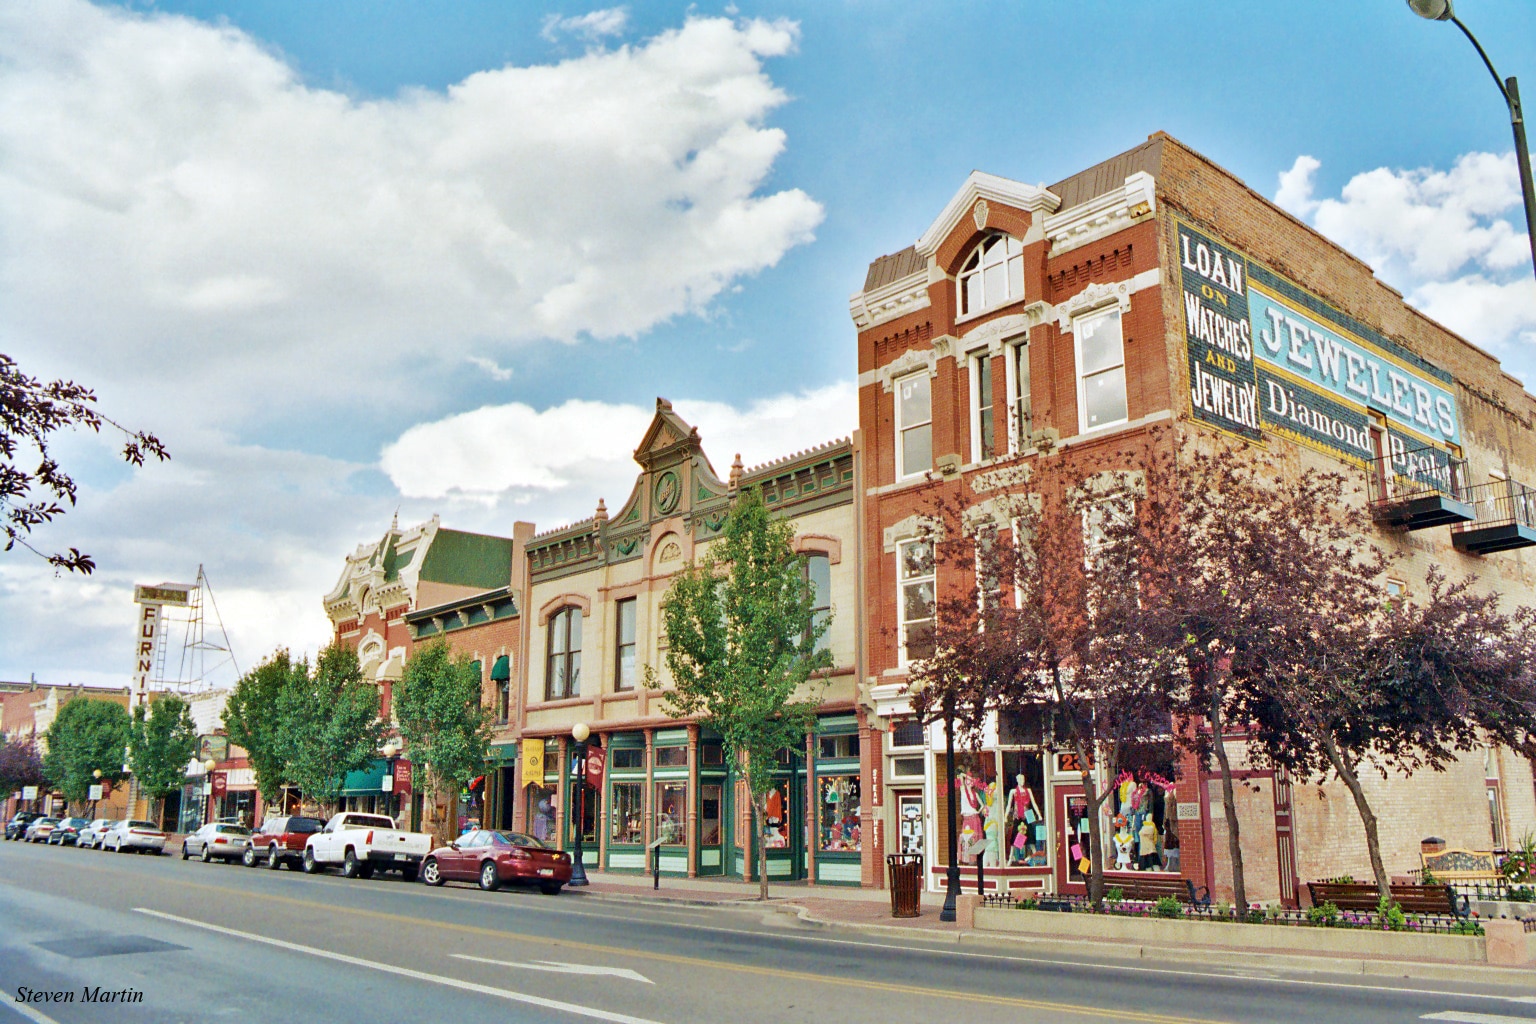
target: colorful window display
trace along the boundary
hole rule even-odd
[[[1003,751],[1003,795],[1000,828],[1003,842],[1002,861],[1009,866],[1044,867],[1048,862],[1049,836],[1045,812],[1043,758],[1039,752]]]
[[[1177,813],[1172,757],[1158,768],[1139,767],[1124,769],[1115,781],[1110,795],[1111,827],[1107,848],[1106,866],[1123,871],[1134,870],[1139,871],[1178,870],[1178,845],[1175,822]],[[1169,831],[1174,833],[1171,849],[1167,843]]]
[[[529,787],[528,796],[528,818],[531,834],[542,842],[554,843],[556,831],[555,824],[556,791],[554,785],[541,785],[535,784]]]
[[[1002,802],[999,797],[995,754],[956,756],[955,795],[959,828],[959,863],[975,865],[979,860],[987,866],[1000,866],[1002,862],[1001,818]]]
[[[616,782],[611,786],[610,841],[616,844],[642,844],[644,839],[643,782]]]
[[[789,798],[789,780],[777,780],[767,795],[764,819],[764,846],[769,849],[781,849],[788,846],[789,832],[788,816],[790,807]]]
[[[819,850],[829,852],[857,852],[861,850],[860,783],[857,773],[819,776],[818,783]]]

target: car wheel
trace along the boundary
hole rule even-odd
[[[359,877],[361,867],[353,849],[349,847],[344,854],[342,872],[343,876],[350,879]]]
[[[500,882],[495,863],[490,860],[483,862],[479,875],[479,886],[486,891],[494,891],[499,888]]]
[[[430,886],[441,886],[444,882],[437,859],[429,857],[424,861],[421,871],[421,881]]]
[[[213,859],[210,845],[205,840],[201,849],[200,858],[203,863],[209,863]]]
[[[307,848],[304,852],[302,864],[304,872],[312,874],[320,873],[324,867],[317,862],[311,848]]]
[[[189,843],[184,839],[181,849],[181,859],[185,861],[189,859],[190,854],[188,849]]]
[[[558,895],[563,887],[560,883],[546,883],[540,885],[540,891],[545,895],[551,896]]]
[[[248,845],[243,852],[241,858],[243,866],[248,868],[256,866],[257,858],[254,847]]]
[[[270,845],[268,851],[266,861],[266,867],[270,870],[276,870],[280,867],[281,862],[276,845]]]

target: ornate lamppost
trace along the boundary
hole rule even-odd
[[[575,788],[576,799],[569,803],[574,813],[574,842],[572,871],[569,886],[585,886],[589,884],[584,864],[583,841],[585,810],[587,743],[590,736],[590,728],[585,722],[578,722],[572,727],[571,735],[575,743],[575,753],[572,783]]]

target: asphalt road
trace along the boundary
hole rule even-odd
[[[780,914],[757,910],[654,905],[568,893],[555,898],[514,891],[487,893],[453,883],[440,890],[391,878],[362,880],[53,847],[0,842],[0,1024],[25,1018],[30,1024],[314,1021],[339,1024],[471,1024],[475,1022],[740,1022],[838,1024],[933,1022],[1108,1021],[1400,1022],[1427,1019],[1489,1024],[1536,1019],[1536,988],[1364,979],[1315,974],[1032,958],[1009,948],[963,947],[808,927]],[[17,1002],[23,991],[72,994],[74,1002]],[[86,993],[138,993],[139,1002],[85,1002]]]

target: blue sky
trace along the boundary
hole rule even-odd
[[[1418,20],[1400,0],[1258,4],[759,2],[630,5],[336,2],[95,4],[79,0],[0,0],[0,347],[36,373],[74,377],[96,386],[108,411],[166,437],[174,462],[129,475],[94,438],[71,438],[62,448],[85,485],[80,507],[37,542],[90,549],[102,566],[92,579],[61,578],[17,551],[0,563],[0,678],[111,682],[127,678],[134,584],[210,573],[240,659],[249,665],[280,643],[311,650],[326,637],[320,604],[349,550],[400,518],[503,533],[517,517],[550,527],[623,499],[634,467],[627,459],[657,394],[679,401],[721,469],[738,449],[753,463],[851,429],[855,337],[846,306],[870,259],[911,244],[973,169],[1048,184],[1166,129],[1360,255],[1416,304],[1536,380],[1536,296],[1519,211],[1507,114],[1475,52],[1452,26]],[[1463,0],[1457,8],[1504,75],[1524,75],[1536,97],[1536,6],[1522,0]]]

